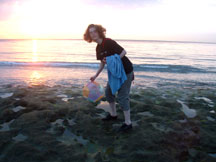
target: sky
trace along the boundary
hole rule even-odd
[[[86,29],[89,24],[100,24],[107,29],[106,36],[115,39],[153,40],[184,41],[211,42],[216,42],[216,0],[0,0],[0,39],[82,39]]]

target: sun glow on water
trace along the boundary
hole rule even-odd
[[[40,85],[42,82],[42,76],[43,78],[42,74],[37,71],[34,70],[34,72],[33,70],[30,76],[30,84],[33,85]]]

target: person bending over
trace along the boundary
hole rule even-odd
[[[116,54],[119,54],[127,77],[127,80],[123,83],[118,91],[117,97],[119,105],[123,111],[124,115],[125,121],[122,125],[118,130],[118,131],[123,132],[131,129],[132,125],[130,117],[130,105],[129,96],[131,85],[131,84],[134,79],[133,65],[126,55],[126,52],[124,48],[119,45],[116,41],[110,38],[106,38],[105,33],[106,33],[106,29],[102,26],[97,24],[90,24],[87,28],[84,34],[84,40],[90,43],[92,42],[96,42],[97,43],[96,50],[96,59],[101,61],[100,64],[99,68],[95,75],[90,78],[91,81],[94,81],[99,75],[104,68],[104,67],[106,63],[106,57],[109,56]],[[105,93],[106,99],[108,102],[110,106],[111,111],[107,115],[105,118],[102,118],[103,121],[107,121],[116,120],[117,118],[116,105],[115,100],[116,102],[116,96],[112,94],[111,88],[108,81],[106,86]]]

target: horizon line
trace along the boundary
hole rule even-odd
[[[200,41],[184,41],[180,40],[182,41],[176,40],[150,40],[134,39],[116,39],[114,40],[121,41],[137,41],[152,42],[163,42],[178,43],[196,43],[211,44],[216,44],[216,42]],[[0,40],[82,40],[84,39],[76,38],[34,38],[36,39],[28,38],[17,38],[19,39],[15,38],[0,38]],[[107,38],[109,38],[108,36]]]

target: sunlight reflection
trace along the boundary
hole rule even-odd
[[[37,48],[37,40],[32,40],[33,42],[32,53],[33,51],[32,56],[32,60],[33,62],[37,62],[38,61]]]
[[[42,75],[37,71],[33,71],[31,75],[30,76],[30,84],[33,85],[40,85],[42,82],[41,78],[42,80]]]

